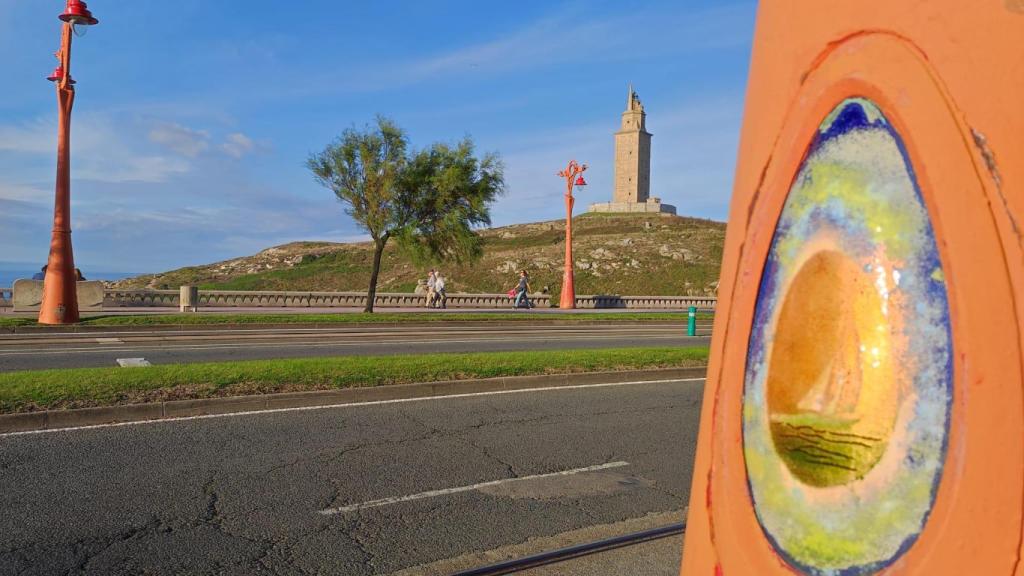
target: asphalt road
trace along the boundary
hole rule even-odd
[[[651,514],[678,511],[687,503],[703,382],[699,380],[496,394],[50,432],[0,437],[0,574],[387,574],[456,557]]]
[[[295,328],[268,328],[201,330],[190,332],[169,331],[44,334],[0,334],[0,372],[54,368],[95,367],[115,367],[122,358],[144,358],[152,364],[163,364],[350,355],[381,355],[422,353],[607,348],[638,346],[702,346],[708,344],[711,325],[701,326],[697,337],[685,337],[685,326],[673,324],[602,325],[490,325],[482,323],[472,326],[390,327],[352,328],[340,327],[305,329]]]

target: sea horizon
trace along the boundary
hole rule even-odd
[[[13,269],[0,269],[0,288],[11,288],[15,280],[22,279],[31,279],[33,275],[39,272],[38,268],[34,270],[21,269],[17,270]],[[98,280],[113,281],[140,275],[142,273],[102,272],[92,272],[88,270],[81,270],[87,280]]]

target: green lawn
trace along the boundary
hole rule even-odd
[[[0,317],[0,327],[7,327],[22,326],[33,325],[36,323],[34,320],[26,318]]]
[[[708,348],[626,348],[626,349],[474,353],[365,357],[346,357],[167,365],[139,368],[97,368],[0,373],[0,413],[113,405],[167,400],[386,385],[419,382],[554,373],[605,371],[706,365]]]
[[[249,324],[327,324],[433,322],[471,321],[476,322],[489,321],[571,322],[578,323],[620,321],[636,322],[641,321],[669,321],[686,322],[687,314],[683,312],[659,312],[589,313],[583,314],[563,313],[531,313],[523,312],[470,313],[401,313],[279,314],[258,313],[244,314],[205,314],[127,315],[98,316],[85,319],[80,324],[87,326],[204,325]],[[0,318],[0,327],[23,326],[35,325],[35,320],[26,318]],[[714,317],[712,313],[698,313],[698,319],[706,320]]]

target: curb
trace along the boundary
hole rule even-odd
[[[539,388],[576,386],[590,384],[610,384],[637,381],[660,381],[687,378],[703,378],[707,367],[693,367],[627,371],[553,374],[462,380],[315,391],[171,401],[79,409],[43,411],[0,415],[0,434],[48,430],[75,427],[147,421],[156,421],[176,418],[295,408],[301,408],[442,396],[486,392],[524,390]]]
[[[444,326],[461,327],[482,325],[504,327],[539,325],[568,326],[633,325],[685,325],[685,318],[677,320],[622,320],[606,319],[589,321],[559,319],[527,318],[519,321],[462,320],[422,322],[318,323],[252,323],[230,324],[168,324],[146,325],[135,324],[115,325],[27,326],[0,326],[0,334],[71,333],[131,332],[160,331],[170,332],[261,329],[307,329],[314,328],[323,329],[332,328],[343,329],[347,328],[360,329],[379,327],[406,327],[415,328]]]

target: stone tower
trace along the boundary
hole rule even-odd
[[[630,84],[626,108],[622,114],[620,131],[615,132],[614,186],[612,202],[590,204],[589,212],[648,213],[676,214],[676,207],[662,203],[659,197],[650,197],[651,134],[646,131],[646,114],[639,98]]]
[[[614,175],[615,188],[613,194],[613,203],[646,203],[650,193],[650,158],[652,134],[647,132],[645,123],[646,115],[639,97],[630,84],[626,109],[622,114],[621,129],[615,133],[615,152]]]

